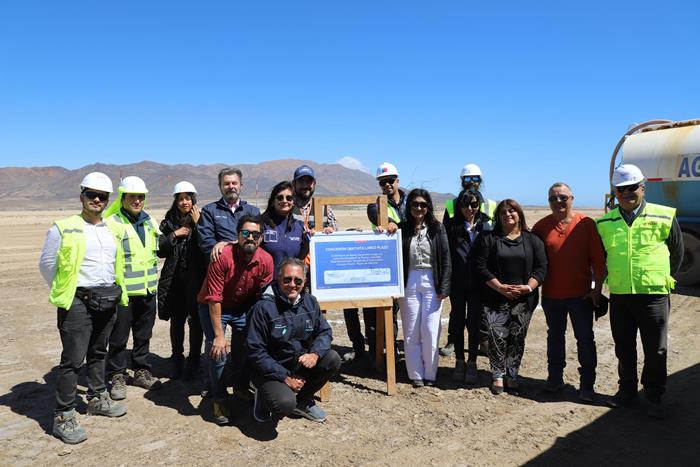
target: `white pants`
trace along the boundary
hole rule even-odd
[[[432,270],[427,269],[409,270],[404,299],[400,299],[400,310],[404,340],[404,346],[407,370],[409,379],[414,380],[435,380],[437,374],[439,354],[438,347],[441,325],[441,304],[434,287]]]

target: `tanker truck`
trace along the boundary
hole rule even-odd
[[[638,166],[646,178],[646,198],[649,202],[677,208],[677,218],[682,230],[685,250],[682,265],[675,277],[680,286],[700,286],[700,120],[679,121],[655,120],[635,125],[621,138],[613,153],[610,164],[610,181],[615,167],[617,158],[621,151],[621,163],[629,163]],[[611,207],[614,202],[611,185],[611,193],[607,207]]]

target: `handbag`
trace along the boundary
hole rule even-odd
[[[114,310],[119,303],[122,295],[122,288],[115,284],[114,285],[88,288],[79,287],[76,291],[76,295],[85,305],[90,311],[97,312],[109,312]]]

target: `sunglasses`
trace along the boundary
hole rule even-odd
[[[289,202],[293,201],[294,198],[293,195],[281,195],[281,194],[276,196],[276,200],[279,201],[285,201],[285,200]]]
[[[128,193],[127,195],[131,196],[139,200],[145,200],[146,196],[146,195],[142,193],[138,194]]]
[[[286,285],[290,284],[293,281],[296,286],[300,286],[303,284],[304,280],[298,277],[288,276],[287,276],[283,278],[283,283]]]
[[[107,193],[101,193],[89,190],[87,190],[83,192],[83,194],[86,198],[90,200],[94,200],[96,198],[100,199],[99,200],[99,201],[104,202],[108,200],[109,198],[109,194]]]
[[[427,209],[429,205],[428,204],[427,202],[415,202],[415,201],[411,203],[412,208],[421,209]]]
[[[638,190],[641,184],[640,183],[636,183],[631,185],[615,187],[616,191],[620,193],[627,191],[633,192]]]
[[[553,195],[548,198],[548,201],[553,203],[554,202],[564,202],[568,201],[570,197],[567,195]]]
[[[461,206],[463,208],[479,209],[480,205],[480,203],[475,201],[476,202],[466,203],[462,203]]]
[[[243,238],[247,238],[251,237],[255,240],[257,240],[262,236],[262,232],[258,231],[251,231],[249,230],[245,229],[240,231],[240,233]]]
[[[388,177],[386,178],[385,178],[378,180],[379,185],[381,186],[388,185],[386,184],[392,185],[396,182],[397,178],[395,177]]]
[[[479,176],[466,176],[462,177],[462,180],[468,182],[477,182],[481,181],[481,177]]]

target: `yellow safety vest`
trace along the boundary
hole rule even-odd
[[[388,209],[388,219],[398,225],[401,221],[401,217],[400,213],[395,207],[390,204],[387,205]],[[375,224],[371,224],[373,230],[376,230],[377,226]]]
[[[120,211],[106,219],[108,223],[117,223],[124,228],[125,234],[121,242],[124,255],[124,279],[128,296],[142,296],[155,293],[157,289],[157,259],[158,241],[160,232],[152,222],[150,218],[144,221],[145,245],[141,240],[138,234],[126,216]]]
[[[670,273],[670,253],[665,242],[669,235],[676,210],[670,207],[648,203],[629,227],[621,214],[619,207],[596,220],[596,225],[607,254],[608,284],[611,294],[668,294],[674,288],[675,282]]]
[[[481,205],[481,212],[487,214],[493,221],[497,204],[495,201],[488,199],[483,201]],[[450,199],[445,202],[445,207],[450,218],[454,218],[455,212],[454,199]]]
[[[61,235],[61,243],[56,255],[56,269],[52,283],[49,302],[60,308],[66,309],[70,308],[76,293],[79,273],[87,248],[84,232],[85,221],[79,214],[54,222]],[[124,281],[124,259],[121,244],[125,232],[120,226],[107,224],[108,228],[114,237],[116,245],[115,270],[116,283],[122,288],[121,305],[128,305],[128,297]]]

